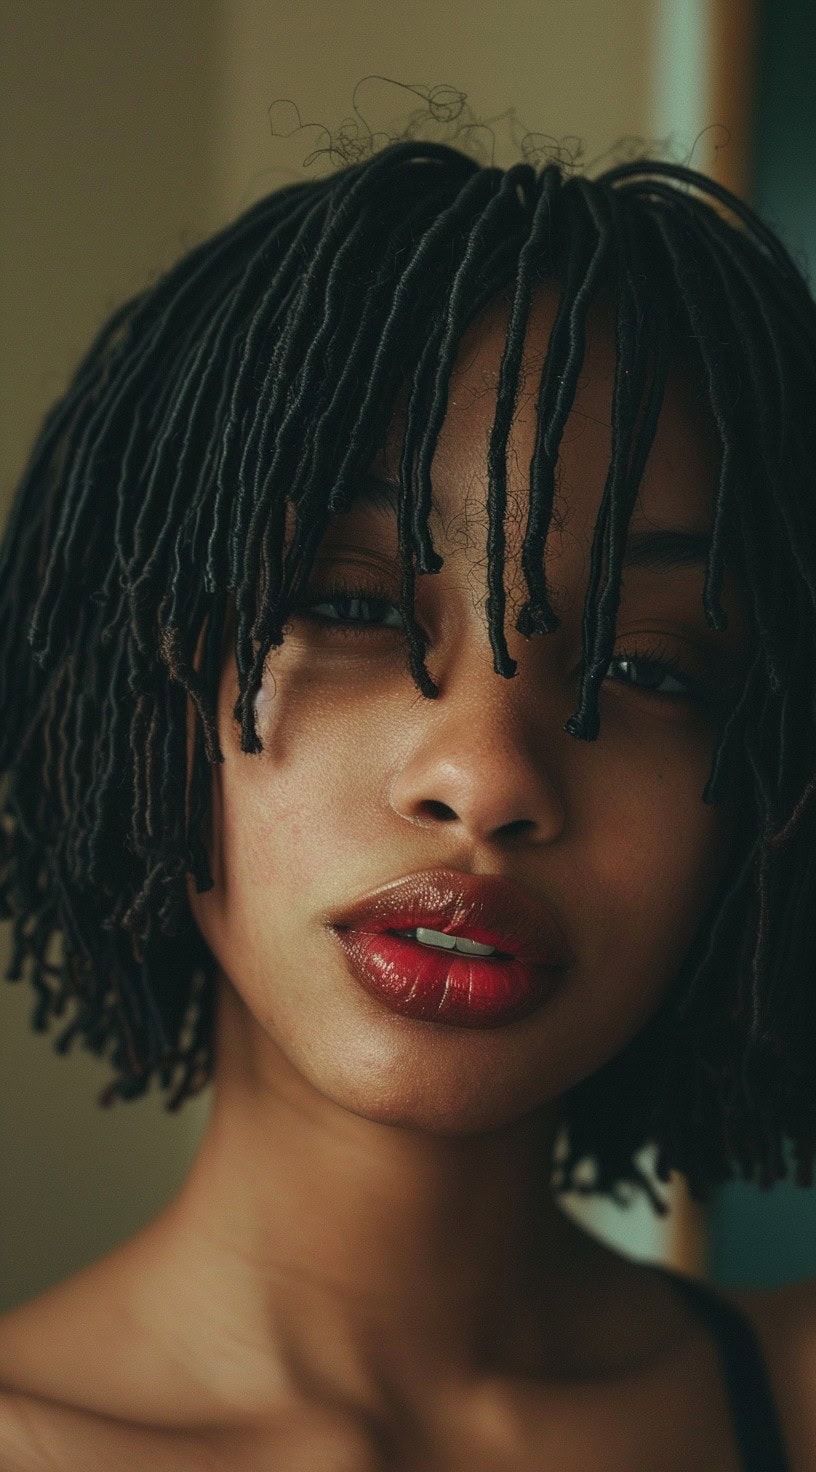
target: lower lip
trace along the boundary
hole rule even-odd
[[[540,1006],[554,990],[561,967],[528,965],[516,959],[500,960],[479,958],[422,945],[416,941],[388,932],[370,932],[332,927],[357,981],[395,1013],[411,1018],[473,1028],[499,1026],[525,1016]]]

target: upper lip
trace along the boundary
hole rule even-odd
[[[354,901],[346,909],[333,915],[328,923],[339,930],[354,929],[374,933],[422,926],[453,935],[467,937],[507,953],[523,963],[538,966],[567,966],[573,958],[562,931],[542,901],[533,898],[501,875],[480,875],[444,868],[434,868],[414,873],[385,884]]]

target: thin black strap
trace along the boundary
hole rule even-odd
[[[708,1284],[655,1265],[664,1276],[668,1277],[707,1326],[718,1344],[739,1452],[746,1472],[790,1472],[779,1421],[768,1374],[758,1339],[750,1321],[733,1305]]]

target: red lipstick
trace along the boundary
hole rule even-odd
[[[471,874],[439,868],[412,874],[373,891],[331,918],[328,924],[342,947],[355,980],[393,1011],[411,1018],[467,1027],[495,1027],[528,1015],[554,992],[561,974],[573,959],[562,932],[544,906],[500,876]],[[427,944],[394,932],[415,931],[418,927],[495,948],[490,956],[477,956]]]

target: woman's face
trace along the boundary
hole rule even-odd
[[[218,717],[226,762],[213,770],[212,891],[189,898],[202,933],[239,998],[259,1079],[285,1067],[338,1104],[371,1119],[454,1134],[499,1127],[558,1097],[617,1053],[649,1019],[669,986],[729,859],[730,829],[723,810],[701,802],[715,745],[716,719],[685,690],[682,676],[624,661],[637,649],[677,659],[684,675],[733,674],[744,635],[737,590],[729,575],[722,595],[730,626],[724,635],[708,630],[702,604],[704,565],[632,566],[625,571],[617,623],[616,659],[601,688],[599,739],[578,741],[562,729],[578,703],[582,613],[592,536],[610,458],[614,352],[611,316],[594,312],[578,395],[564,434],[554,518],[544,556],[548,585],[561,624],[556,633],[527,641],[512,627],[526,592],[520,560],[527,510],[526,483],[535,434],[535,396],[554,307],[550,293],[539,295],[531,324],[519,405],[510,443],[506,530],[507,644],[519,668],[511,680],[494,674],[486,617],[487,455],[507,313],[495,306],[471,330],[461,348],[433,468],[432,541],[445,560],[442,572],[417,578],[416,616],[429,638],[427,666],[440,691],[436,701],[421,697],[409,674],[396,611],[330,605],[337,619],[379,620],[355,635],[326,621],[326,589],[334,582],[399,607],[396,518],[387,509],[363,503],[332,521],[316,559],[311,584],[324,621],[296,613],[282,646],[271,653],[256,708],[263,753],[243,755],[231,713],[238,692],[234,658],[224,666]],[[544,1005],[520,1020],[484,1030],[399,1017],[358,985],[324,920],[362,895],[400,877],[438,866],[506,877],[554,915],[575,958]],[[711,530],[717,456],[713,434],[680,381],[671,383],[629,533],[671,528],[705,534]],[[401,439],[396,427],[375,474],[393,478]]]

